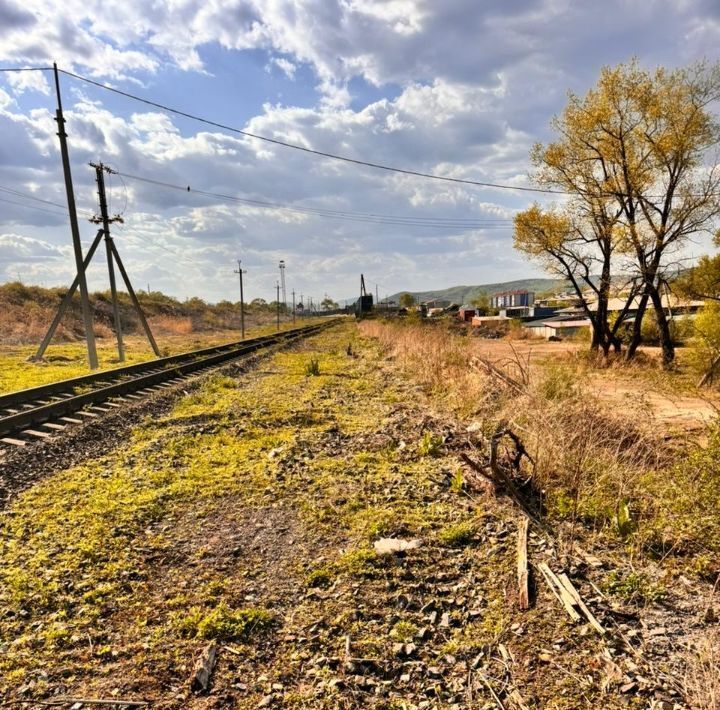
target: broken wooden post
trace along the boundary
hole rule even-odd
[[[191,690],[195,692],[203,692],[207,690],[209,686],[211,677],[215,664],[217,649],[217,641],[213,640],[204,648],[194,667],[190,682]]]
[[[571,618],[575,621],[580,621],[582,617],[578,610],[580,610],[592,627],[602,636],[606,631],[589,609],[582,599],[579,593],[565,573],[557,575],[552,571],[546,563],[540,562],[538,567],[551,590],[564,607]]]
[[[563,606],[573,621],[580,621],[581,617],[575,608],[573,599],[554,573],[545,562],[538,563],[538,568],[541,572],[547,583],[553,593]]]
[[[518,601],[521,610],[527,610],[530,605],[529,597],[528,572],[527,544],[528,528],[528,519],[525,517],[521,517],[518,524],[517,557]]]

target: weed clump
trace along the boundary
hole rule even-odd
[[[320,369],[319,360],[316,358],[311,358],[305,365],[305,373],[306,377],[316,376],[320,376]]]
[[[662,602],[666,595],[666,591],[662,585],[653,581],[645,574],[633,572],[625,574],[616,570],[610,573],[603,584],[604,591],[611,595],[621,598],[630,603],[657,603]]]
[[[474,528],[472,524],[468,522],[460,522],[446,527],[439,531],[438,535],[438,539],[441,544],[447,547],[457,548],[466,546],[471,543],[474,537]]]
[[[441,453],[441,448],[444,442],[441,436],[428,431],[425,431],[418,445],[420,455],[424,457],[438,457]]]
[[[414,624],[410,622],[401,620],[396,623],[390,632],[390,636],[400,641],[407,642],[412,640],[418,632],[418,627]]]
[[[566,400],[574,394],[576,381],[574,375],[569,368],[556,363],[546,365],[543,375],[538,387],[540,393],[543,398],[553,402]]]
[[[250,608],[231,609],[223,602],[209,612],[199,607],[192,607],[182,616],[176,616],[175,625],[181,636],[188,638],[217,639],[227,641],[236,641],[246,639],[254,633],[266,631],[274,624],[274,617],[266,610]]]

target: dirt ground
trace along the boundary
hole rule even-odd
[[[591,548],[577,552],[537,529],[529,537],[530,559],[564,566],[607,632],[602,637],[586,623],[573,624],[547,586],[533,576],[531,610],[518,609],[515,536],[520,513],[507,499],[467,489],[460,452],[483,458],[482,441],[459,422],[437,413],[421,391],[348,323],[266,359],[254,371],[227,369],[178,401],[172,409],[118,433],[104,453],[53,474],[11,499],[0,521],[0,704],[21,701],[27,707],[67,697],[145,699],[155,708],[460,708],[598,708],[682,708],[683,659],[693,635],[703,629],[702,611],[709,589],[689,579],[668,589],[661,606],[636,603],[604,592],[606,580],[623,568],[622,551]],[[190,682],[195,662],[211,640],[217,641],[217,660],[207,692],[192,691]],[[384,538],[420,541],[413,550],[379,555],[374,544]]]
[[[472,342],[479,355],[512,372],[517,372],[517,363],[531,370],[536,365],[554,360],[572,367],[577,367],[584,386],[589,393],[614,406],[620,407],[628,403],[641,403],[647,414],[668,429],[668,435],[687,433],[702,435],[710,422],[716,418],[720,409],[720,396],[716,390],[694,388],[693,377],[686,373],[684,352],[679,348],[678,357],[680,373],[673,376],[678,382],[673,383],[671,378],[661,379],[659,369],[659,348],[643,346],[640,350],[640,354],[655,364],[650,376],[640,370],[613,368],[589,371],[573,358],[584,350],[584,344],[569,341],[555,342],[539,340],[477,339]]]

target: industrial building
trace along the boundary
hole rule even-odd
[[[510,291],[500,292],[491,296],[491,307],[499,309],[517,307],[527,307],[533,305],[535,293],[525,290],[514,290]]]

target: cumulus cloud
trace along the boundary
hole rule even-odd
[[[140,82],[144,93],[251,131],[317,150],[466,179],[521,185],[527,182],[529,146],[546,138],[550,116],[562,109],[567,89],[586,91],[602,64],[623,61],[636,53],[644,63],[683,63],[706,54],[717,56],[720,16],[713,0],[583,3],[566,0],[519,0],[482,4],[469,0],[185,0],[155,2],[10,0],[0,0],[0,61],[17,66],[53,61],[125,88],[127,82]],[[279,258],[288,262],[288,279],[300,289],[345,295],[362,269],[387,290],[523,277],[532,271],[511,249],[509,218],[528,202],[526,194],[434,182],[315,157],[187,121],[75,83],[65,99],[76,192],[83,220],[96,210],[94,176],[87,162],[100,159],[128,174],[177,185],[178,189],[111,176],[108,181],[113,210],[125,211],[126,225],[117,228],[118,244],[136,279],[179,295],[234,296],[233,262],[240,256],[248,267],[248,293],[271,298]],[[44,75],[29,73],[0,77],[0,183],[63,205],[64,197],[51,95]],[[21,264],[23,253],[46,254],[47,245],[63,254],[70,240],[63,208],[0,204],[0,229],[29,235],[15,240],[7,258]],[[443,227],[381,224],[371,220],[333,219],[204,196],[198,190],[290,205],[348,212],[446,218]],[[263,90],[263,82],[284,81],[298,91],[294,100],[268,94],[252,115],[236,119],[236,107],[244,108],[245,92],[228,89],[228,75],[214,83],[214,74],[245,52],[253,53],[254,68],[238,68],[237,86]],[[39,280],[68,280],[73,270],[54,259],[33,261],[27,272]],[[186,91],[185,76],[202,73],[216,94],[211,108]],[[467,219],[497,220],[485,227],[463,225]],[[87,245],[96,228],[82,221],[83,238]],[[91,278],[103,286],[102,267],[97,265]]]
[[[12,233],[0,234],[0,263],[4,265],[38,261],[50,258],[60,258],[66,256],[63,250],[45,241]]]

